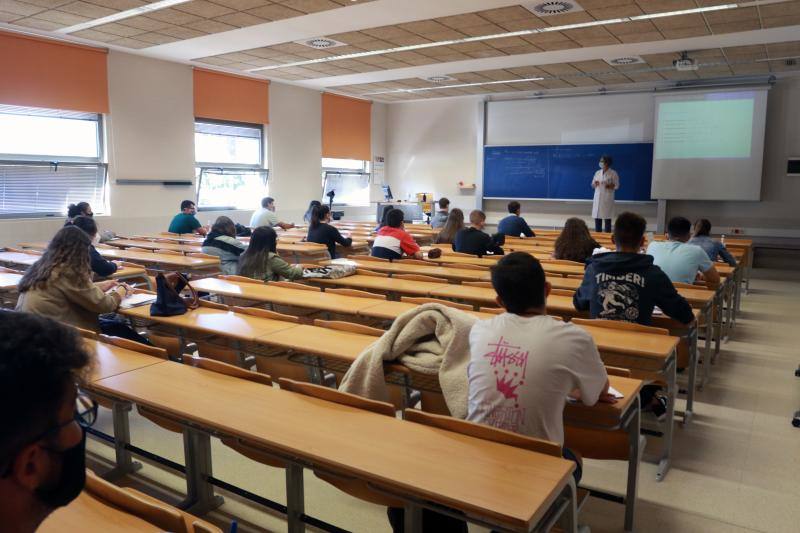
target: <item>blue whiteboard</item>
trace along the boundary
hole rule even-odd
[[[616,194],[616,199],[626,201],[651,201],[651,182],[653,151],[653,143],[633,143],[629,144],[527,146],[484,147],[484,178],[483,185],[485,198],[592,200],[594,191],[591,186],[591,180],[598,167],[599,158],[605,153],[613,157],[613,167],[620,176],[620,187]]]

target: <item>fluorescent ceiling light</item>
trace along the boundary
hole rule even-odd
[[[609,19],[526,30],[480,36],[468,37],[457,39],[397,47],[380,50],[367,51],[274,65],[247,69],[246,72],[255,72],[293,67],[299,67],[329,62],[402,52],[413,51],[422,49],[474,42],[560,31],[576,29],[658,18],[732,9],[739,7],[737,3],[731,3],[704,7],[629,17]]]
[[[188,2],[192,0],[162,0],[120,12],[115,14],[56,30],[57,33],[63,33],[68,34],[117,21],[170,7]]]
[[[500,80],[485,82],[466,83],[460,84],[440,85],[429,87],[406,89],[399,89],[388,91],[365,93],[364,96],[399,93],[413,93],[427,91],[460,88],[501,84],[510,84],[514,83],[538,81],[545,79],[541,77],[536,77],[534,78],[530,78],[506,80]]]

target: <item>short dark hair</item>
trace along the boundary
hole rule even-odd
[[[261,202],[261,207],[266,208],[275,201],[274,198],[270,197],[264,197]]]
[[[0,311],[0,415],[3,421],[3,431],[0,435],[0,476],[5,471],[20,449],[58,423],[56,416],[63,405],[68,387],[82,383],[91,358],[76,330],[49,318],[26,313],[10,311]]]
[[[712,227],[711,223],[708,219],[703,218],[696,220],[694,227],[694,232],[696,236],[709,236]]]
[[[605,154],[600,157],[601,162],[602,161],[605,161],[606,163],[609,167],[611,166],[613,162],[613,158],[610,156],[606,154]]]
[[[647,224],[645,219],[641,215],[631,212],[624,212],[616,218],[614,226],[614,239],[617,246],[628,248],[634,248],[639,246],[645,233]]]
[[[181,211],[193,207],[195,204],[195,202],[190,200],[185,200],[181,202],[180,207]]]
[[[492,284],[507,311],[516,314],[520,314],[532,309],[542,307],[545,303],[545,274],[539,260],[526,252],[513,252],[501,258],[491,269],[491,278]]]
[[[512,214],[516,213],[520,210],[521,206],[521,204],[517,201],[510,201],[507,206],[508,212]]]
[[[71,222],[71,224],[79,228],[92,238],[97,234],[98,230],[95,220],[91,217],[83,215],[79,215],[74,218]]]
[[[678,216],[673,218],[669,221],[667,229],[669,237],[683,238],[689,236],[691,232],[691,222],[685,217]]]
[[[387,225],[390,227],[396,228],[400,227],[403,223],[405,216],[404,212],[399,209],[393,209],[387,213]]]
[[[471,224],[477,224],[485,221],[486,217],[485,213],[480,210],[474,210],[470,212],[469,219]]]
[[[449,206],[450,202],[448,198],[444,197],[443,197],[438,200],[438,204],[440,209],[447,209]]]

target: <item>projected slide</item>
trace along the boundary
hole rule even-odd
[[[699,91],[673,92],[655,95],[655,128],[651,197],[659,199],[712,200],[760,200],[768,87],[753,87]]]
[[[658,108],[658,128],[655,146],[655,159],[726,158],[749,158],[751,154],[754,98],[744,98],[674,102],[664,102]]]

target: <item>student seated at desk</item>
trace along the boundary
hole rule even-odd
[[[490,253],[493,254],[502,255],[504,252],[501,246],[504,242],[504,235],[498,234],[491,236],[483,232],[485,226],[486,214],[479,210],[473,210],[470,214],[470,226],[458,232],[454,240],[453,247],[453,251],[474,255],[481,257]]]
[[[86,409],[76,412],[77,387],[81,384],[92,359],[75,330],[53,320],[26,313],[2,311],[0,315],[0,352],[2,356],[0,367],[0,410],[3,420],[3,430],[0,434],[0,523],[4,532],[31,533],[57,508],[65,506],[78,497],[85,485],[85,427],[92,424],[96,415],[96,405],[87,400]]]
[[[450,201],[445,197],[443,197],[438,200],[438,204],[439,208],[433,216],[431,217],[430,224],[433,229],[440,228],[446,225],[449,215],[449,207]],[[463,212],[462,214],[462,221],[463,219]]]
[[[320,201],[316,200],[312,200],[309,205],[308,209],[304,215],[304,221],[306,224],[310,224],[312,215],[314,208],[319,207],[322,205]]]
[[[736,259],[732,256],[725,246],[723,242],[715,240],[710,237],[711,224],[709,220],[704,218],[696,221],[694,225],[692,238],[687,243],[699,246],[705,251],[711,261],[714,262],[721,259],[734,268],[737,264]]]
[[[653,263],[661,268],[673,282],[693,284],[700,271],[708,287],[714,289],[719,285],[720,277],[704,249],[688,242],[691,235],[691,223],[685,217],[673,217],[668,224],[668,241],[655,241],[649,244],[646,253],[653,257]]]
[[[391,209],[386,216],[386,226],[380,228],[375,238],[371,252],[372,256],[391,260],[400,259],[405,255],[417,259],[422,259],[423,257],[419,246],[414,239],[404,228],[404,214],[402,210],[396,209]]]
[[[261,208],[255,211],[252,216],[250,222],[250,228],[254,229],[263,226],[273,227],[278,226],[285,230],[287,230],[295,227],[294,224],[282,222],[280,220],[275,212],[275,199],[270,197],[264,197],[261,202]]]
[[[498,233],[508,236],[520,237],[522,235],[526,237],[534,237],[535,233],[531,229],[525,220],[520,216],[521,206],[518,201],[512,201],[507,204],[507,209],[510,214],[501,220],[498,224]]]
[[[220,269],[223,274],[234,275],[238,273],[238,262],[240,255],[248,248],[245,244],[236,239],[236,230],[235,225],[229,217],[220,215],[212,226],[202,245],[201,249],[203,253],[216,256],[220,258]]]
[[[126,338],[149,345],[147,340],[132,329],[123,321],[106,317],[100,318],[101,314],[113,313],[118,308],[120,303],[129,293],[129,287],[112,280],[93,284],[89,250],[92,241],[85,232],[74,226],[66,226],[56,233],[41,258],[25,272],[18,285],[19,297],[15,310],[46,316],[85,329]]]
[[[388,219],[387,221],[388,214],[395,208],[390,205],[385,205],[382,210],[381,216],[378,224],[373,231],[378,232],[382,228],[388,225]]]
[[[593,255],[594,250],[602,246],[592,237],[586,224],[582,219],[572,217],[567,220],[563,229],[556,241],[555,240],[553,258],[561,260],[567,260],[584,263]]]
[[[195,216],[197,212],[196,207],[194,202],[190,200],[185,200],[181,202],[181,212],[173,217],[168,230],[171,233],[181,234],[194,233],[201,235],[206,235],[207,231],[200,223]]]
[[[108,277],[115,273],[118,269],[118,265],[111,261],[105,260],[96,249],[92,243],[90,246],[91,268],[94,273],[101,277]],[[72,225],[81,229],[88,235],[93,242],[97,242],[98,230],[97,225],[93,218],[81,215],[76,217],[72,221]]]
[[[447,220],[439,233],[434,240],[434,244],[448,244],[452,245],[458,232],[464,229],[464,215],[462,209],[454,208],[448,215]]]
[[[329,224],[331,217],[330,208],[325,205],[313,208],[306,241],[323,244],[327,246],[331,259],[336,259],[336,243],[340,244],[349,248],[352,244],[352,239],[343,237],[337,228]]]
[[[299,265],[291,265],[278,256],[276,251],[277,241],[277,235],[274,229],[267,227],[259,227],[253,231],[248,248],[239,258],[239,274],[248,277],[265,281],[277,281],[281,279],[293,280],[302,278],[303,272],[303,267]]]
[[[491,319],[476,322],[470,330],[470,362],[468,368],[468,420],[564,445],[563,410],[568,396],[579,397],[584,404],[592,406],[599,400],[614,403],[615,399],[609,392],[608,376],[592,337],[578,326],[547,316],[546,301],[551,289],[541,265],[537,259],[527,253],[515,252],[499,260],[491,271],[492,284],[497,293],[497,302],[506,312]],[[574,474],[577,483],[581,476],[581,463],[575,454],[565,447],[562,455],[578,464]]]
[[[75,217],[80,216],[93,217],[93,210],[88,202],[80,202],[76,204],[70,204],[67,209],[67,219],[64,225],[68,225],[73,221]]]

